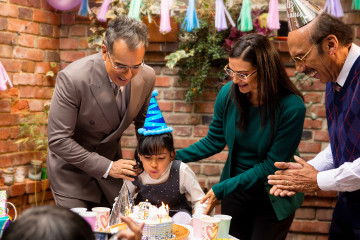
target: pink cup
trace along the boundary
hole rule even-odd
[[[201,223],[201,219],[202,217],[206,217],[206,215],[198,214],[194,214],[192,217],[193,234],[194,237],[198,239],[201,239],[202,234]]]
[[[101,207],[94,207],[96,208],[92,208],[92,211],[97,213],[95,225],[95,231],[106,231],[108,226],[109,221],[110,209],[111,208]]]
[[[212,217],[204,217],[202,218],[201,219],[201,224],[202,234],[201,239],[204,240],[216,240],[218,232],[220,219],[219,219]]]
[[[87,221],[91,227],[94,232],[95,230],[95,226],[97,214],[96,212],[91,212],[87,211],[85,212],[79,212],[79,215]]]

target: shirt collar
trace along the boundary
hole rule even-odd
[[[342,87],[344,84],[353,65],[357,59],[360,55],[360,47],[354,44],[352,44],[348,55],[344,64],[337,79],[336,83],[337,83]]]

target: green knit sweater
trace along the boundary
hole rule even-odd
[[[281,111],[277,111],[276,119],[274,129],[274,135],[271,139],[271,132],[270,119],[262,129],[260,122],[260,116],[257,107],[250,107],[249,116],[249,125],[246,131],[239,131],[235,125],[240,116],[234,104],[228,97],[228,93],[232,85],[231,81],[220,90],[215,103],[213,119],[210,125],[207,136],[187,148],[177,151],[176,159],[180,159],[184,162],[191,162],[200,160],[213,155],[223,150],[226,145],[229,147],[229,154],[221,176],[220,182],[212,187],[217,199],[219,200],[236,191],[245,190],[255,185],[263,184],[269,193],[271,187],[267,182],[267,176],[274,173],[277,169],[274,165],[275,162],[293,161],[293,155],[297,152],[297,148],[301,138],[305,113],[306,109],[302,100],[299,96],[293,95],[288,95],[282,98],[280,102]],[[269,194],[270,200],[279,220],[282,220],[291,215],[301,204],[303,200],[303,194],[299,193],[292,197],[276,197]]]

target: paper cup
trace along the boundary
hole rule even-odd
[[[228,238],[229,232],[230,224],[232,217],[228,215],[223,215],[219,214],[221,215],[215,215],[214,217],[218,219],[220,219],[219,228],[217,237],[220,238]]]
[[[94,232],[95,230],[95,226],[97,214],[96,212],[84,211],[86,212],[79,212],[79,215],[87,221],[91,227]]]
[[[110,209],[111,208],[101,207],[94,207],[96,208],[92,208],[92,211],[97,213],[95,227],[95,231],[106,231],[108,226],[109,221]]]
[[[217,234],[218,232],[220,219],[219,219],[212,217],[202,217],[201,220],[201,224],[202,234],[201,239],[204,240],[216,240],[217,238]]]
[[[74,212],[79,214],[81,212],[86,212],[87,210],[87,208],[77,207],[75,208],[71,208],[70,210]]]
[[[196,214],[192,216],[193,235],[195,238],[200,239],[201,239],[202,234],[201,223],[201,218],[206,217],[206,215],[198,214]]]

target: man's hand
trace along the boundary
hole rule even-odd
[[[208,199],[207,206],[207,207],[204,213],[206,215],[210,214],[217,204],[219,202],[214,193],[212,189],[210,189],[205,196],[201,199],[200,203],[202,204],[206,202]]]
[[[278,162],[274,165],[279,168],[285,170],[279,170],[275,172],[275,175],[268,175],[268,183],[275,186],[269,191],[276,196],[292,196],[296,192],[315,192],[321,189],[319,187],[317,184],[317,177],[318,171],[312,166],[307,163],[302,159],[296,156],[293,157],[297,163],[290,163]],[[281,192],[285,190],[288,192]]]
[[[111,168],[109,172],[109,175],[114,178],[122,178],[127,180],[134,181],[134,178],[132,178],[136,176],[140,173],[138,172],[140,171],[135,168],[136,164],[136,161],[132,160],[127,160],[121,159],[117,161],[114,161]]]
[[[142,224],[138,225],[129,217],[120,216],[120,219],[127,224],[127,225],[129,229],[124,231],[119,232],[118,236],[118,239],[123,240],[141,240],[142,234],[142,230],[144,226],[145,223],[140,223]]]

